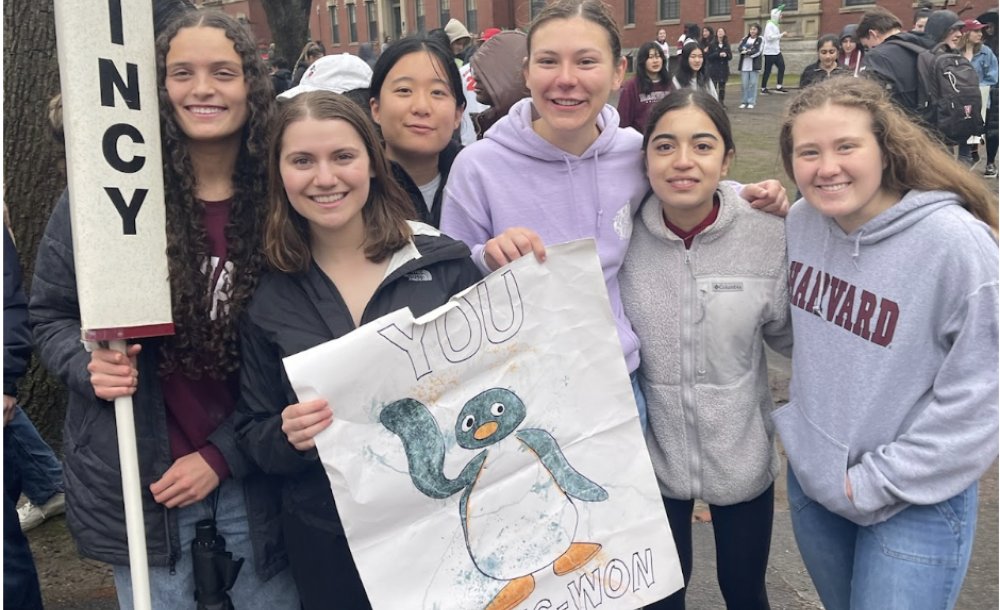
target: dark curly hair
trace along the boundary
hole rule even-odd
[[[165,339],[161,348],[160,375],[179,371],[196,380],[205,374],[221,380],[238,369],[237,322],[267,264],[263,249],[263,229],[266,216],[267,178],[267,131],[274,108],[274,99],[269,76],[249,29],[221,12],[203,10],[184,14],[169,23],[156,40],[157,79],[160,108],[168,240],[167,251],[175,334]],[[187,137],[178,123],[165,84],[166,58],[171,42],[180,30],[193,27],[209,27],[223,31],[242,60],[247,96],[248,117],[243,127],[232,180],[232,196],[228,222],[225,228],[228,261],[232,262],[229,300],[220,306],[215,321],[210,318],[212,302],[211,272],[205,263],[210,259],[210,245],[203,221],[205,205],[195,197],[197,180],[187,144]]]

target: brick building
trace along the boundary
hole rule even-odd
[[[356,52],[360,42],[384,40],[385,35],[397,39],[407,34],[442,27],[451,17],[463,21],[471,32],[479,32],[490,27],[510,28],[526,26],[545,4],[545,0],[313,0],[310,16],[310,29],[313,40],[321,40],[329,53]],[[610,4],[622,28],[624,48],[633,49],[654,38],[658,29],[666,29],[669,41],[676,41],[687,22],[727,28],[732,42],[738,40],[753,22],[766,23],[771,8],[782,3],[786,5],[782,27],[790,32],[788,40],[814,40],[822,34],[840,32],[844,25],[859,21],[862,13],[877,3],[871,0],[604,0]],[[217,7],[249,24],[263,47],[270,43],[271,37],[265,14],[258,0],[197,0],[206,7]],[[916,4],[910,0],[880,0],[878,4],[897,14],[905,27],[910,27]],[[955,0],[945,0],[954,11]]]

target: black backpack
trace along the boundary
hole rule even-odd
[[[950,143],[963,143],[971,136],[981,136],[985,130],[982,114],[982,101],[978,75],[971,63],[962,55],[951,50],[945,42],[922,52],[917,56],[917,66],[920,85],[918,91],[918,107],[925,121],[932,126]]]

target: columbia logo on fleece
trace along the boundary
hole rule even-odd
[[[712,287],[714,292],[734,292],[743,291],[743,282],[721,282],[719,283],[714,283]]]
[[[412,271],[406,274],[407,280],[415,282],[426,282],[432,280],[432,276],[429,270],[422,269],[418,270]]]

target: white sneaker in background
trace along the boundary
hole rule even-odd
[[[41,506],[37,506],[29,501],[17,510],[21,529],[24,533],[39,526],[47,519],[54,516],[65,513],[65,493],[55,493],[46,503]]]

